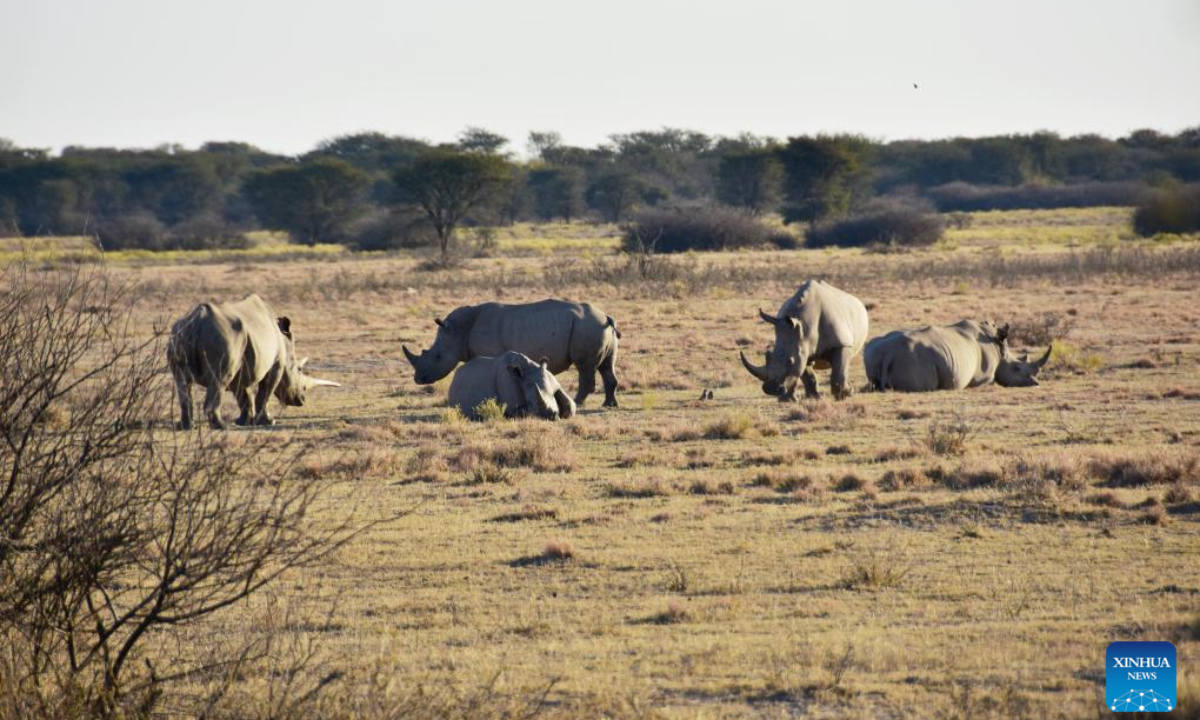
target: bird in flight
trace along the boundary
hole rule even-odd
[[[913,87],[914,89],[918,89],[918,85],[917,83],[913,83]]]

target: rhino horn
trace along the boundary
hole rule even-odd
[[[755,366],[747,359],[743,352],[739,352],[739,355],[744,366],[752,375],[762,382],[766,382],[768,378],[766,373],[765,366]]]
[[[1040,369],[1046,365],[1051,356],[1053,347],[1052,343],[1047,349],[1044,355],[1040,359],[1033,363],[1036,368]]]
[[[302,370],[309,361],[309,357],[304,357],[299,361],[298,365],[298,369]]]
[[[761,310],[761,307],[758,311],[761,319],[769,324],[774,325],[778,324],[778,319],[774,316],[768,314]]]
[[[341,384],[337,382],[325,379],[308,377],[307,379],[311,386],[318,387],[341,387]]]
[[[418,356],[408,349],[406,345],[402,345],[402,349],[405,355],[409,362],[415,366]]]

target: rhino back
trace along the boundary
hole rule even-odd
[[[217,309],[228,318],[241,338],[242,348],[242,376],[247,383],[258,383],[277,363],[286,366],[285,358],[286,348],[276,315],[258,295],[254,294],[241,301],[222,304]]]
[[[802,284],[796,293],[781,306],[778,317],[790,316],[799,319],[809,328],[816,328],[816,347],[811,349],[814,355],[821,358],[836,348],[849,347],[854,355],[862,350],[867,338],[869,323],[866,308],[858,298],[823,281],[809,280]]]
[[[911,392],[964,389],[975,384],[980,366],[980,357],[978,343],[955,326],[943,327],[929,327],[892,333],[880,339],[886,341],[869,345],[872,358],[881,364],[880,375],[886,386],[892,389]]]
[[[519,352],[533,359],[547,357],[552,372],[561,372],[571,364],[572,333],[577,323],[584,318],[584,310],[579,304],[558,300],[547,300],[523,305],[508,305],[489,303],[482,306],[473,324],[467,345],[472,356],[498,356],[509,351]]]

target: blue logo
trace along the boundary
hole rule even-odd
[[[1172,643],[1163,641],[1145,642],[1120,641],[1109,644],[1106,654],[1106,696],[1108,709],[1117,712],[1169,712],[1175,707],[1177,698],[1176,649]]]

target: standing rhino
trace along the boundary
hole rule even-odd
[[[173,325],[167,348],[168,363],[174,379],[181,411],[180,429],[191,429],[193,412],[190,387],[193,382],[206,388],[203,408],[211,426],[220,430],[227,426],[220,413],[222,393],[226,388],[235,394],[241,413],[236,421],[239,425],[270,425],[274,423],[266,408],[271,393],[287,406],[304,406],[308,388],[319,386],[340,386],[335,382],[308,377],[301,372],[308,358],[296,362],[290,318],[277,316],[256,293],[240,301],[221,304],[204,303],[198,306]]]
[[[766,361],[763,366],[755,366],[741,353],[741,361],[748,371],[762,382],[763,392],[783,400],[793,400],[798,379],[803,381],[806,396],[812,398],[820,397],[813,369],[831,368],[831,385],[836,398],[843,399],[852,393],[847,381],[850,360],[862,349],[868,333],[868,318],[866,308],[859,299],[823,281],[811,280],[801,285],[796,294],[785,302],[774,317],[759,310],[760,317],[775,328],[775,347],[765,353]]]
[[[546,357],[537,364],[524,354],[510,351],[498,357],[475,357],[456,371],[450,385],[448,398],[450,404],[456,406],[468,417],[479,419],[477,410],[480,404],[492,399],[503,405],[506,418],[533,415],[551,420],[573,417],[576,405],[566,394],[549,368]]]
[[[1020,359],[1012,358],[1007,342],[1008,326],[998,329],[989,321],[978,322],[963,320],[952,325],[911,330],[897,330],[872,340],[865,345],[864,358],[867,378],[875,389],[914,392],[960,389],[994,383],[1007,387],[1026,387],[1039,385],[1036,377],[1050,357],[1052,345],[1041,359],[1030,363],[1027,354]]]
[[[579,371],[579,386],[574,402],[581,407],[589,393],[595,392],[595,374],[598,369],[603,379],[606,407],[617,407],[615,363],[620,335],[612,318],[590,304],[548,299],[539,302],[517,305],[491,303],[457,308],[444,319],[436,319],[438,330],[433,346],[417,355],[403,345],[404,354],[414,368],[414,381],[419,384],[431,384],[446,376],[460,363],[479,356],[499,357],[510,350],[532,357],[546,357],[551,372],[559,373],[574,365]]]

